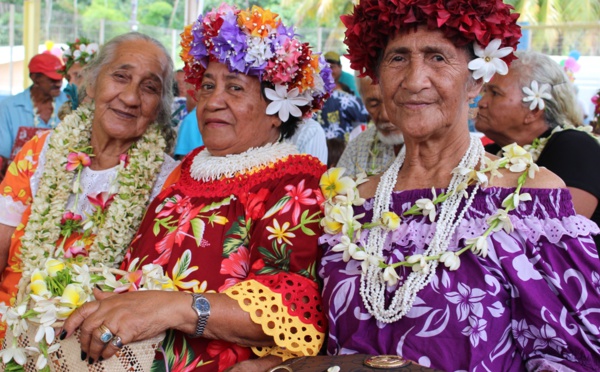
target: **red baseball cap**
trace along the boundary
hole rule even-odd
[[[30,61],[28,67],[30,73],[41,73],[54,80],[62,80],[63,76],[57,71],[62,68],[62,61],[57,57],[49,53],[42,53],[34,56]]]

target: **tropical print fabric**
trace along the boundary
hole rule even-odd
[[[141,264],[153,263],[162,265],[175,290],[194,292],[223,292],[237,300],[241,307],[250,314],[253,321],[262,325],[266,333],[275,336],[277,347],[251,350],[231,343],[200,338],[192,339],[177,331],[169,331],[153,367],[152,371],[221,371],[236,363],[252,357],[274,354],[286,357],[316,354],[323,343],[325,328],[325,319],[320,306],[320,292],[316,282],[317,266],[320,256],[317,241],[320,234],[321,204],[323,200],[318,183],[325,168],[317,159],[307,155],[289,155],[272,162],[263,167],[257,167],[229,178],[212,181],[197,181],[191,177],[190,172],[194,157],[204,148],[195,150],[183,160],[180,179],[159,195],[151,205],[124,262],[124,268],[137,258]],[[281,313],[267,320],[266,314],[276,307]],[[305,332],[301,337],[284,337],[295,334],[288,327]],[[277,331],[270,330],[266,323],[274,321]],[[256,296],[260,292],[265,296]]]
[[[514,228],[514,232],[496,231],[487,238],[489,254],[483,258],[468,252],[461,255],[461,267],[455,271],[448,271],[443,265],[439,265],[430,284],[419,292],[412,308],[404,318],[389,324],[378,323],[364,307],[359,291],[361,266],[357,261],[342,262],[342,254],[331,250],[336,243],[328,234],[322,238],[327,247],[319,273],[324,279],[323,301],[329,324],[328,354],[398,354],[426,366],[446,371],[485,371],[564,370],[564,366],[577,371],[600,371],[600,263],[595,245],[590,233],[597,234],[599,230],[595,223],[574,213],[570,195],[567,189],[527,189],[534,201],[523,202],[509,215]],[[427,216],[403,216],[400,228],[390,233],[383,248],[387,263],[398,262],[407,256],[424,252],[434,233],[435,223],[430,223]],[[455,251],[465,246],[465,239],[481,236],[488,226],[486,219],[497,211],[503,201],[514,189],[490,187],[479,191],[452,239],[448,250]],[[419,199],[432,197],[432,190],[410,190],[393,193],[390,209],[400,215]],[[360,223],[372,220],[373,198],[369,200],[354,213],[366,213]],[[398,271],[401,284],[412,268]],[[388,304],[396,288],[389,288],[386,298]]]

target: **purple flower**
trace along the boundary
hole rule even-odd
[[[329,92],[333,92],[335,88],[335,81],[333,77],[332,76],[332,71],[328,64],[324,58],[322,54],[319,57],[319,65],[326,66],[321,69],[320,74],[320,75],[323,80],[325,88],[325,91]]]
[[[228,65],[229,67],[234,69],[243,73],[247,73],[245,58],[246,41],[247,35],[241,31],[237,24],[237,17],[233,13],[229,13],[223,16],[224,21],[220,29],[219,35],[215,36],[212,40],[214,45],[214,53],[220,62]]]

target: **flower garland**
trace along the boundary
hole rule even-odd
[[[372,223],[361,224],[358,220],[365,214],[354,215],[353,206],[361,206],[365,200],[360,197],[357,187],[367,179],[360,175],[356,181],[344,175],[344,168],[333,168],[326,172],[321,179],[320,184],[326,200],[324,205],[325,216],[321,223],[326,233],[339,237],[339,243],[331,249],[336,252],[343,252],[343,259],[346,263],[351,259],[361,261],[362,271],[360,293],[366,308],[377,320],[388,323],[396,321],[404,316],[411,308],[417,293],[432,281],[437,265],[441,262],[450,270],[457,270],[460,266],[460,255],[469,250],[483,257],[487,256],[487,238],[491,233],[503,229],[507,232],[514,230],[507,213],[518,207],[521,201],[531,200],[531,195],[520,192],[527,178],[533,178],[539,169],[534,162],[530,153],[516,144],[505,146],[503,157],[493,161],[483,155],[480,143],[473,142],[473,137],[469,149],[459,164],[453,171],[453,177],[447,191],[438,195],[433,191],[433,199],[421,198],[403,214],[403,216],[420,214],[428,216],[431,222],[435,221],[437,214],[436,205],[441,205],[441,213],[433,239],[424,253],[405,257],[404,261],[388,264],[383,260],[382,252],[386,234],[399,228],[402,218],[388,209],[396,178],[404,158],[403,150],[395,162],[382,176],[375,197]],[[502,167],[521,174],[518,179],[516,189],[502,203],[503,208],[487,219],[488,227],[481,236],[465,240],[467,246],[455,252],[447,251],[448,242],[470,205],[479,186],[488,184],[487,172],[492,177],[500,177]],[[412,267],[413,271],[396,291],[389,307],[385,309],[385,296],[388,286],[395,286],[400,278],[395,270],[400,266]],[[365,247],[359,244],[362,229],[372,229]],[[458,206],[462,198],[468,199],[463,210],[458,214]],[[469,196],[466,188],[475,185]],[[480,170],[476,169],[477,162],[481,162]]]
[[[39,126],[40,121],[40,117],[38,111],[38,110],[32,98],[31,102],[33,109],[33,117],[34,115],[33,123],[33,127],[36,128]],[[50,127],[53,127],[51,123],[56,123],[57,114],[55,111],[55,101],[53,98],[52,103],[52,113],[50,118],[48,122]]]
[[[516,58],[512,50],[498,49],[501,45],[515,50],[521,36],[521,30],[517,22],[519,13],[510,13],[515,7],[496,0],[481,0],[477,1],[463,0],[450,1],[424,0],[415,1],[411,0],[383,1],[377,0],[361,0],[353,9],[353,13],[339,17],[346,27],[344,43],[348,46],[348,56],[351,68],[360,73],[360,77],[369,76],[377,83],[376,65],[379,53],[384,50],[389,39],[402,31],[415,29],[419,25],[427,26],[431,30],[439,30],[458,47],[466,46],[472,43],[476,52],[483,61],[477,62],[477,69],[486,66],[480,72],[484,78],[491,67],[502,68]]]
[[[586,133],[588,134],[600,144],[600,138],[593,133],[593,127],[589,126],[580,126],[576,127],[572,125],[568,124],[563,126],[558,126],[553,129],[549,136],[542,138],[537,138],[530,144],[522,146],[524,149],[530,153],[534,162],[536,162],[550,139],[554,134],[561,132],[565,130],[575,130]]]
[[[21,255],[23,266],[23,276],[20,281],[27,281],[34,271],[43,267],[43,263],[50,257],[61,257],[65,252],[56,249],[56,245],[61,235],[61,223],[69,197],[72,193],[75,174],[67,169],[69,154],[76,149],[89,148],[93,116],[93,107],[84,105],[65,118],[50,137],[49,148],[46,154],[46,167],[40,182],[38,191],[31,207],[31,213],[22,238]],[[129,165],[122,161],[117,167],[116,181],[118,185],[118,192],[111,204],[107,209],[103,225],[98,227],[97,233],[85,263],[92,265],[105,264],[112,266],[121,262],[125,251],[139,225],[150,196],[152,186],[164,160],[164,151],[166,143],[155,123],[128,151]]]
[[[61,48],[63,51],[64,66],[58,72],[65,76],[74,63],[79,63],[82,67],[91,61],[92,58],[96,55],[100,48],[97,43],[93,43],[86,38],[82,37],[83,38],[78,38],[72,43],[67,43],[67,48]]]
[[[320,109],[335,87],[335,83],[329,66],[321,55],[313,53],[310,45],[299,40],[292,27],[286,27],[279,18],[278,14],[254,5],[251,9],[242,10],[224,3],[204,15],[200,15],[193,25],[185,26],[181,43],[182,48],[181,57],[185,64],[186,81],[194,85],[199,91],[202,79],[210,60],[226,65],[230,71],[235,71],[251,76],[255,76],[262,82],[270,83],[271,87],[265,87],[265,94],[271,102],[267,108],[267,115],[278,114],[283,123],[291,117],[309,117],[312,111]]]

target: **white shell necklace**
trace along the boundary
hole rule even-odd
[[[377,259],[368,260],[369,264],[365,272],[361,275],[360,292],[365,307],[371,315],[381,322],[392,323],[402,318],[411,308],[418,292],[431,282],[440,261],[434,260],[429,262],[430,270],[414,271],[409,274],[402,285],[397,289],[388,308],[385,307],[386,282],[383,278],[383,270],[378,266],[379,258],[383,258],[383,248],[387,231],[378,225],[371,230],[365,248],[368,255]],[[452,176],[448,189],[449,196],[441,205],[441,210],[434,235],[427,250],[423,254],[427,256],[442,254],[447,250],[450,240],[464,215],[472,203],[481,182],[476,183],[463,208],[457,216],[459,206],[464,192],[454,192],[461,183],[466,183],[469,179],[469,175],[461,175],[457,172]],[[372,222],[378,221],[384,212],[389,211],[391,196],[397,181],[398,173],[404,161],[405,152],[401,152],[394,162],[382,176],[375,195]],[[460,161],[459,166],[475,169],[478,163],[484,166],[485,151],[479,138],[471,135],[469,148]]]

